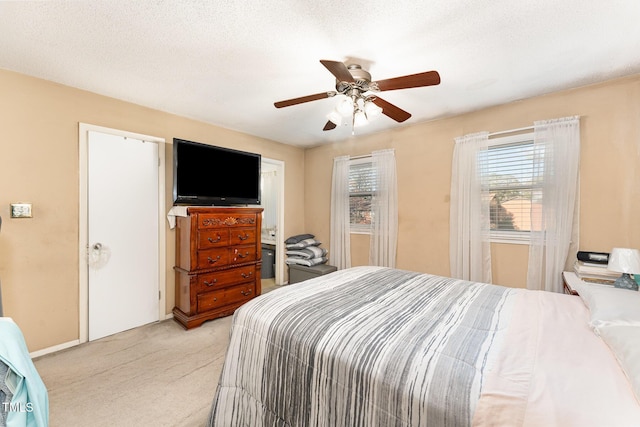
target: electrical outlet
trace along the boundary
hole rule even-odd
[[[10,206],[10,214],[11,218],[32,218],[32,203],[12,203]]]

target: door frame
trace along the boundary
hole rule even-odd
[[[164,217],[165,205],[165,139],[157,137],[124,131],[85,123],[79,123],[79,238],[78,242],[79,304],[79,343],[88,342],[89,310],[88,298],[89,284],[87,258],[89,246],[88,235],[88,132],[92,131],[151,142],[158,144],[159,163],[158,168],[158,286],[159,293],[158,308],[158,319],[162,320],[166,318],[166,226]]]
[[[267,163],[276,167],[278,180],[277,181],[277,202],[277,212],[276,257],[275,262],[276,266],[275,277],[275,283],[278,285],[284,285],[285,258],[284,255],[285,250],[284,245],[284,228],[285,184],[285,162],[280,160],[273,159],[262,157],[262,162]]]

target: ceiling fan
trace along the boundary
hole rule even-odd
[[[350,116],[354,127],[367,122],[372,116],[381,113],[398,122],[403,122],[412,116],[411,114],[377,96],[377,92],[411,88],[435,85],[440,84],[440,77],[437,71],[431,71],[382,80],[372,82],[370,73],[357,64],[351,64],[347,65],[343,62],[327,60],[319,60],[336,78],[336,90],[295,98],[274,103],[276,108],[286,107],[317,100],[333,97],[337,95],[345,95],[346,99],[341,101],[333,112],[328,115],[328,121],[322,130],[326,131],[336,128],[341,122],[341,117]]]

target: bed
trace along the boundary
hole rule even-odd
[[[622,426],[640,425],[640,408],[633,385],[640,382],[640,371],[635,370],[640,353],[637,330],[640,322],[640,303],[635,292],[610,288],[605,291],[618,291],[617,298],[599,296],[600,289],[579,289],[580,297],[496,286],[395,269],[376,267],[355,267],[278,289],[245,304],[234,315],[230,344],[208,420],[209,426],[463,426],[467,425]],[[626,314],[612,306],[621,297],[629,302]]]

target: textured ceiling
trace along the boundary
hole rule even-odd
[[[0,67],[292,145],[309,146],[351,138],[351,126],[341,126],[331,131],[321,131],[336,100],[326,99],[280,109],[274,108],[273,102],[336,89],[334,77],[318,62],[322,59],[344,61],[354,58],[378,80],[432,70],[440,72],[442,83],[438,86],[384,92],[383,98],[414,115],[402,125],[383,115],[355,133],[360,135],[465,112],[546,93],[640,72],[640,0],[395,0],[343,1],[302,0],[132,1],[110,0],[106,1],[0,2]]]

